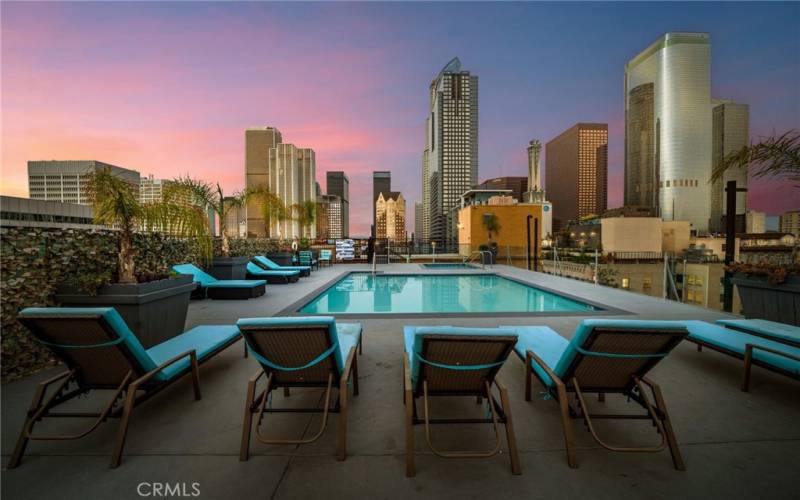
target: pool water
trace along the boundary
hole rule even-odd
[[[358,314],[489,313],[592,312],[599,309],[594,306],[493,274],[455,275],[388,275],[365,273],[351,273],[321,293],[297,311],[308,314]]]

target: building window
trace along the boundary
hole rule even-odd
[[[622,278],[622,288],[625,289],[629,289],[630,287],[630,279],[628,278]]]

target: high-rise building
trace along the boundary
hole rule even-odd
[[[529,142],[527,149],[528,167],[528,176],[526,180],[527,188],[527,192],[523,192],[523,197],[519,201],[532,202],[545,202],[545,196],[544,187],[541,181],[541,171],[540,167],[541,151],[541,141],[534,139]]]
[[[747,105],[721,100],[712,100],[712,165],[715,169],[726,156],[749,144],[749,109]],[[736,189],[748,187],[747,168],[730,168],[726,170],[722,178],[712,183],[711,188],[711,213],[708,230],[712,232],[724,232],[727,213],[727,198],[725,190],[728,181],[737,181]],[[746,223],[747,201],[746,192],[737,192],[736,197],[735,232],[745,232]]]
[[[399,192],[380,192],[375,204],[376,216],[376,237],[382,239],[387,238],[393,241],[406,241],[406,236],[405,222],[406,220],[406,204],[403,195]]]
[[[423,219],[423,206],[422,202],[417,201],[414,205],[415,214],[414,235],[415,240],[420,241],[424,232],[423,227],[424,224]]]
[[[139,196],[140,202],[144,204],[158,202],[162,201],[164,192],[164,187],[169,181],[153,178],[155,177],[151,174],[140,178]]]
[[[567,222],[589,215],[600,215],[607,209],[608,124],[594,123],[578,123],[546,144],[546,176],[545,181],[548,198],[553,206],[553,224],[555,231],[565,226]]]
[[[428,239],[442,243],[451,242],[455,233],[448,227],[457,224],[450,215],[459,204],[460,196],[478,182],[478,77],[462,69],[460,60],[454,57],[440,72],[429,87],[429,114],[426,120],[426,139],[423,157],[423,175],[424,231]]]
[[[626,64],[624,81],[626,133],[625,146],[625,204],[655,207],[664,220],[689,220],[696,231],[707,231],[711,213],[710,178],[712,162],[712,113],[710,91],[710,39],[707,33],[666,33]]]
[[[349,231],[349,179],[343,171],[328,171],[326,179],[326,190],[328,195],[337,195],[341,200],[341,211],[340,215],[341,219],[341,229],[342,233],[341,238],[346,238],[350,236]]]
[[[252,127],[245,130],[245,169],[246,189],[253,190],[268,187],[270,166],[269,167],[270,150],[282,142],[282,136],[279,130],[273,127]],[[269,236],[265,222],[262,203],[255,198],[247,203],[247,234],[262,237]]]
[[[276,195],[291,212],[295,211],[297,207],[309,201],[316,202],[315,183],[315,153],[313,149],[307,148],[299,148],[292,144],[281,143],[269,149],[269,161],[268,182],[267,186],[272,194]],[[306,228],[302,227],[296,217],[288,217],[283,220],[274,219],[270,221],[270,236],[287,239],[304,237],[311,238],[316,238],[316,226],[312,224]]]
[[[791,211],[788,211],[780,215],[779,220],[779,224],[780,232],[793,234],[797,237],[800,237],[800,210],[795,210]]]
[[[241,238],[246,236],[246,226],[247,222],[246,211],[246,206],[239,206],[233,203],[233,197],[225,197],[223,202],[226,208],[225,217],[225,231],[229,238]]]
[[[122,179],[131,185],[137,197],[139,196],[140,182],[140,176],[139,172],[94,160],[51,160],[49,161],[28,161],[28,173],[29,197],[36,200],[57,201],[68,203],[87,205],[92,205],[86,193],[86,186],[93,174],[103,169],[109,169],[113,175]]]
[[[380,193],[387,193],[391,191],[391,172],[387,171],[373,171],[373,198],[372,202],[373,208],[371,232],[372,237],[376,235],[376,213],[375,209],[377,200]]]
[[[760,212],[748,210],[745,215],[745,233],[756,234],[766,233],[766,215],[764,212]]]
[[[422,242],[427,243],[430,239],[430,208],[431,202],[430,179],[430,163],[429,152],[426,144],[426,148],[423,152],[422,157],[422,207],[421,211],[422,215],[422,226],[418,238]],[[426,143],[430,134],[426,131]]]
[[[335,195],[320,195],[317,199],[316,226],[317,224],[317,238],[326,240],[331,239],[339,239],[343,237],[342,232],[342,226],[341,211],[342,205],[340,197]]]
[[[523,198],[528,191],[528,177],[523,177],[519,176],[515,177],[506,176],[486,180],[482,183],[476,186],[475,189],[506,190],[511,190],[510,196],[512,196],[516,201],[520,202],[527,201]]]

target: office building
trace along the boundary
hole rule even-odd
[[[270,150],[282,142],[282,136],[279,130],[273,127],[252,127],[245,130],[245,185],[247,190],[254,190],[266,188],[268,184]],[[265,222],[263,206],[259,200],[253,198],[247,205],[247,234],[258,237],[269,236]]]
[[[541,154],[541,141],[534,139],[529,142],[527,149],[528,167],[528,175],[526,181],[528,191],[523,194],[524,198],[520,201],[533,202],[538,202],[540,203],[545,201],[545,196],[544,187],[541,181],[541,170],[540,166]]]
[[[320,195],[317,199],[316,226],[317,224],[317,238],[326,240],[343,238],[341,212],[342,206],[341,197],[334,195]]]
[[[0,227],[33,227],[56,228],[97,229],[106,228],[103,226],[94,224],[92,207],[85,204],[66,203],[58,201],[51,201],[5,196],[0,196]]]
[[[779,227],[780,232],[792,234],[797,237],[800,237],[800,210],[794,210],[792,211],[788,211],[780,215],[779,220]]]
[[[399,192],[380,192],[375,204],[376,218],[376,237],[380,239],[388,239],[393,241],[402,242],[406,242],[406,204],[403,195]]]
[[[451,227],[456,225],[451,216],[452,210],[458,207],[459,197],[477,183],[478,173],[478,77],[463,69],[458,58],[453,58],[440,72],[429,87],[429,112],[426,121],[426,137],[423,155],[423,195],[424,211],[423,222],[425,237],[439,243],[455,243]]]
[[[341,200],[340,224],[342,233],[340,237],[345,238],[350,237],[349,228],[349,177],[342,171],[328,171],[326,178],[326,191],[328,195],[337,195]]]
[[[752,211],[748,210],[745,216],[745,233],[756,233],[758,234],[766,232],[766,214],[763,212]]]
[[[712,100],[712,167],[716,168],[726,156],[741,149],[749,144],[749,109],[747,105],[721,100]],[[746,188],[748,183],[747,168],[737,167],[727,169],[721,179],[713,182],[711,186],[711,214],[708,230],[713,233],[725,232],[727,212],[727,197],[724,189],[729,181],[736,181],[736,188]],[[746,230],[747,197],[746,192],[737,192],[736,197],[735,232],[740,233]]]
[[[510,196],[520,202],[525,201],[525,195],[528,191],[528,177],[515,177],[505,176],[486,180],[475,187],[475,189],[482,190],[511,190]]]
[[[163,201],[164,188],[169,181],[153,178],[155,177],[151,174],[140,178],[139,194],[140,202],[144,204]]]
[[[707,33],[666,33],[626,64],[624,84],[625,106],[625,205],[652,206],[661,217],[667,220],[689,220],[696,231],[707,231],[711,215],[710,179],[712,163],[712,106],[710,94],[710,39]],[[557,211],[559,205],[553,200]]]
[[[28,172],[29,198],[35,200],[56,201],[64,203],[87,205],[91,204],[86,192],[86,186],[93,174],[103,169],[109,169],[111,173],[129,183],[138,198],[140,185],[140,176],[139,172],[94,160],[51,160],[49,161],[28,161]]]
[[[569,222],[586,216],[603,214],[607,206],[608,124],[594,123],[578,123],[547,143],[546,147],[546,190],[548,198],[554,207],[553,226],[557,231]]]
[[[270,192],[278,197],[287,208],[292,216],[283,220],[271,219],[269,226],[269,233],[271,237],[284,239],[303,238],[316,238],[316,226],[312,224],[303,228],[295,216],[295,208],[309,201],[315,202],[315,154],[312,148],[299,148],[292,144],[281,143],[269,149],[269,168],[267,182],[267,186]]]
[[[373,209],[371,231],[372,236],[376,236],[376,214],[375,207],[380,193],[389,193],[391,190],[391,172],[387,171],[373,171],[373,198],[372,203]]]
[[[423,233],[423,206],[422,202],[417,201],[414,205],[415,216],[414,231],[414,236],[413,236],[416,241],[420,241],[422,237]]]
[[[246,237],[247,231],[247,210],[246,206],[239,206],[233,203],[233,197],[225,197],[223,201],[226,209],[225,216],[225,232],[229,238],[241,238]]]

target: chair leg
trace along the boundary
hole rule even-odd
[[[290,397],[290,389],[287,385],[285,388],[284,386],[283,393],[284,397]]]
[[[560,407],[560,415],[564,432],[565,444],[567,451],[568,463],[571,468],[578,468],[574,445],[573,433],[569,415],[569,410],[568,397],[565,386],[562,384],[557,385],[558,399]]]
[[[532,363],[533,361],[531,356],[528,352],[526,355],[525,368],[525,401],[531,401],[531,394],[532,386],[531,388],[532,380]]]
[[[668,445],[672,458],[674,466],[676,470],[685,471],[686,467],[681,454],[674,431],[672,427],[671,422],[662,393],[659,386],[653,382],[647,380],[646,383],[650,386],[654,396],[656,406],[663,417],[662,422]]]
[[[252,406],[254,402],[257,380],[256,376],[249,381],[247,390],[244,413],[241,443],[240,448],[240,461],[246,461],[249,457],[249,449],[252,427]]]
[[[127,435],[131,415],[135,405],[136,386],[130,386],[127,391],[127,396],[119,426],[117,440],[111,457],[110,468],[115,468],[119,467]]]
[[[751,376],[752,366],[753,347],[751,344],[747,344],[746,347],[744,359],[744,369],[743,378],[741,386],[741,391],[745,392],[749,392]]]
[[[512,474],[519,475],[521,474],[521,469],[512,418],[507,390],[505,387],[498,384],[502,408],[506,418],[506,434],[509,448],[509,452],[511,463]],[[489,404],[493,404],[490,399]]]
[[[35,423],[35,417],[42,404],[43,399],[47,388],[55,379],[52,379],[38,384],[32,400],[14,450],[9,462],[7,468],[12,469],[18,467],[26,449],[29,439],[28,437]],[[59,378],[70,374],[68,373],[59,376]]]
[[[361,336],[360,336],[358,345],[359,349],[359,355],[363,354],[363,341],[364,335],[363,332]]]
[[[339,423],[339,431],[338,429],[339,438],[338,455],[337,459],[343,462],[346,458],[347,419],[347,381],[345,376],[340,382],[339,393],[340,406]]]
[[[405,435],[406,473],[406,477],[415,477],[415,463],[414,459],[415,449],[414,426],[413,422],[414,408],[414,398],[410,389],[405,389]]]
[[[353,357],[353,376],[352,374],[354,396],[358,396],[359,394],[358,368],[358,364],[357,357]]]
[[[199,367],[196,352],[193,350],[190,356],[191,370],[192,380],[194,395],[195,400],[201,400],[202,396],[200,388]]]

